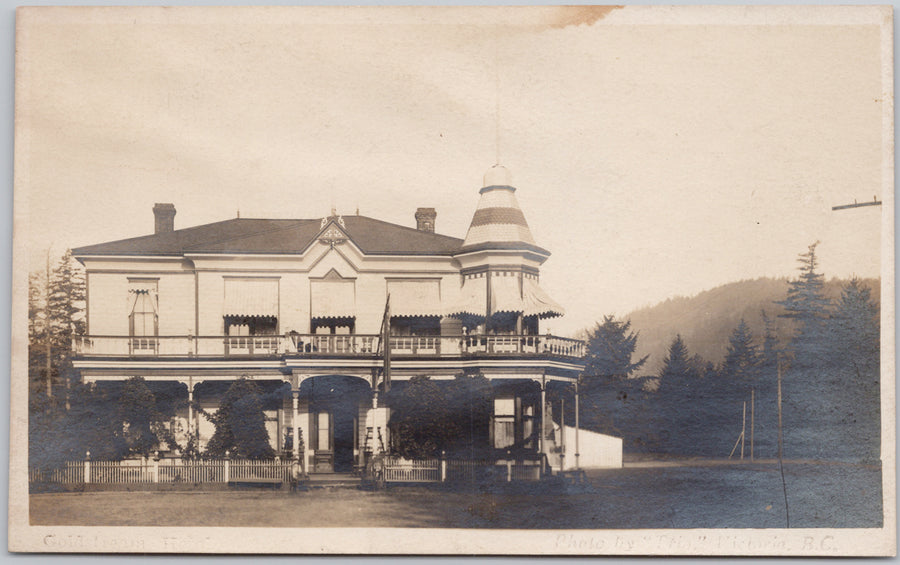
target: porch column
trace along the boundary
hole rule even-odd
[[[546,408],[546,383],[545,378],[542,377],[540,384],[541,390],[541,404],[539,444],[539,451],[543,456],[545,453],[546,420],[545,416]]]
[[[188,389],[188,432],[192,435],[194,432],[193,400],[193,393],[194,383],[192,377],[189,377],[187,385]]]
[[[292,446],[293,452],[293,459],[299,461],[300,456],[299,447],[300,442],[299,439],[299,415],[298,411],[299,395],[299,390],[292,390],[292,426],[293,442]]]
[[[579,460],[580,455],[579,448],[579,408],[580,404],[579,387],[578,380],[575,383],[575,455],[575,468],[576,470],[580,469]]]

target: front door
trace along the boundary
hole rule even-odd
[[[351,402],[345,402],[340,405],[331,407],[327,410],[320,411],[314,414],[315,436],[313,471],[318,473],[327,472],[349,472],[353,471],[355,415],[358,406]]]
[[[334,472],[334,448],[333,425],[333,414],[329,411],[321,411],[314,414],[313,422],[315,427],[314,432],[315,443],[313,447],[314,452],[313,467],[313,472],[321,473],[324,472]]]
[[[301,394],[307,398],[310,418],[309,442],[307,448],[310,459],[309,471],[316,473],[336,472],[341,473],[353,472],[356,461],[358,442],[358,420],[362,406],[371,405],[372,395],[368,382],[360,378],[340,375],[324,375],[309,379],[301,385]]]

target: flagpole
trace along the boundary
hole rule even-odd
[[[390,334],[390,294],[388,293],[386,301],[385,312],[382,327],[383,334],[382,337],[384,348],[383,362],[384,361],[383,373],[384,393],[389,392],[391,384],[391,357]]]

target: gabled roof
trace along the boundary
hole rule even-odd
[[[242,218],[228,220],[179,230],[80,247],[72,250],[75,256],[105,255],[158,256],[175,256],[197,253],[298,254],[304,252],[316,239],[322,228],[321,219],[252,219]],[[458,251],[463,242],[457,238],[431,233],[362,216],[344,216],[343,230],[354,244],[367,254],[398,255],[451,255]]]

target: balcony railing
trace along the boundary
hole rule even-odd
[[[381,356],[381,335],[354,334],[349,335],[291,334],[287,335],[242,336],[80,336],[73,339],[73,352],[78,356],[86,357],[103,356],[130,357],[266,357],[299,356],[368,357]],[[475,355],[518,356],[551,356],[567,358],[582,358],[585,354],[585,342],[578,340],[548,335],[458,335],[454,336],[391,336],[391,355],[400,357],[407,355],[426,357],[455,357]]]

